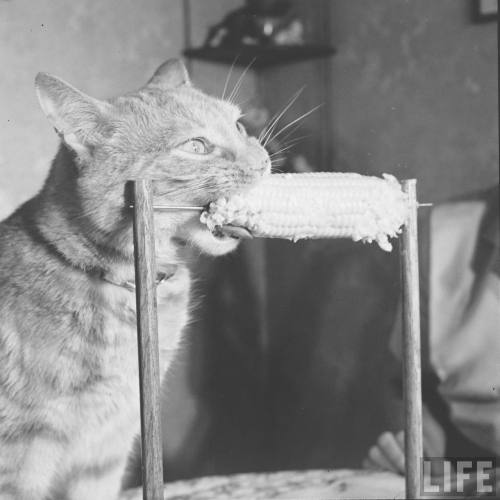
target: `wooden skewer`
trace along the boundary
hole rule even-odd
[[[156,288],[155,284],[156,270],[152,192],[150,181],[140,180],[133,183],[134,204],[133,225],[136,291],[140,394],[143,494],[143,500],[163,500],[163,476],[162,447],[160,417],[160,388]]]
[[[403,229],[401,241],[402,280],[403,284],[403,378],[405,425],[405,463],[406,499],[420,499],[420,477],[421,463],[423,456],[421,376],[420,314],[419,296],[419,273],[417,223],[417,212],[418,206],[416,192],[416,179],[402,181],[403,191],[408,195],[410,211],[408,219]]]
[[[171,205],[173,206],[167,205],[154,205],[153,208],[156,211],[202,211],[206,208],[204,207],[192,206],[177,206]]]
[[[206,207],[200,206],[192,206],[170,205],[153,205],[153,210],[158,211],[202,211],[206,209]],[[417,206],[420,207],[432,207],[434,203],[418,203]],[[134,208],[134,204],[130,204],[130,208]]]
[[[202,211],[207,207],[197,206],[192,206],[170,205],[153,205],[153,210],[158,211]],[[130,204],[128,208],[134,208],[134,204]]]

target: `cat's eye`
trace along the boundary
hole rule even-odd
[[[191,139],[180,145],[179,148],[181,150],[188,153],[200,155],[204,155],[208,154],[212,152],[215,147],[209,143],[205,140],[201,138],[194,138],[196,139]]]
[[[246,129],[243,124],[239,121],[237,121],[236,124],[236,126],[238,130],[242,135],[246,136],[248,135]]]

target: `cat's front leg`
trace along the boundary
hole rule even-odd
[[[178,348],[182,335],[182,331],[188,320],[188,309],[190,289],[190,277],[188,269],[184,265],[179,265],[173,275],[158,287],[157,291],[158,307],[158,323],[160,358],[160,368],[162,375],[168,368]]]
[[[126,465],[126,461],[122,456],[119,459],[113,460],[97,465],[90,466],[76,470],[70,475],[65,483],[66,490],[62,496],[58,496],[55,500],[114,500],[118,498],[121,490],[121,485]]]
[[[40,435],[35,437],[23,436],[9,442],[0,440],[0,500],[42,500],[50,499],[54,481],[58,473],[60,462],[64,452],[63,444],[59,442],[57,437],[47,434],[46,436]]]

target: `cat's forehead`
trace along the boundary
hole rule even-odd
[[[141,96],[143,103],[152,110],[161,111],[178,115],[182,115],[186,118],[191,118],[195,121],[217,121],[221,120],[234,122],[240,118],[242,113],[239,107],[232,103],[206,94],[195,88],[187,85],[179,88],[168,91],[161,91],[153,92],[146,90]]]
[[[191,108],[192,104],[198,106],[200,110],[218,113],[226,115],[234,120],[240,119],[241,113],[240,108],[231,102],[208,95],[195,88],[186,86],[179,93],[179,100]]]

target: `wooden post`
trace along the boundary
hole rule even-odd
[[[160,394],[159,353],[157,323],[156,272],[153,210],[152,201],[152,190],[150,181],[140,180],[133,183],[134,206],[133,225],[135,269],[139,367],[142,460],[143,500],[163,500],[163,473],[160,416]]]
[[[405,427],[405,457],[406,499],[420,499],[420,485],[421,463],[423,456],[421,379],[420,311],[419,298],[420,298],[419,281],[417,222],[417,213],[418,205],[416,193],[416,179],[402,181],[403,191],[408,195],[409,205],[409,217],[403,229],[401,244],[402,275],[403,287],[403,376]]]

